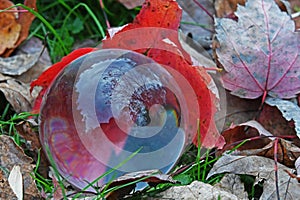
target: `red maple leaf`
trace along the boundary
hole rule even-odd
[[[133,50],[149,57],[161,64],[175,77],[179,74],[185,78],[191,87],[187,89],[183,87],[184,94],[189,111],[189,117],[191,124],[185,130],[195,132],[190,134],[194,135],[197,130],[197,118],[200,122],[200,128],[201,146],[209,148],[216,147],[221,148],[224,144],[224,139],[219,134],[216,128],[214,120],[214,115],[216,111],[216,96],[206,87],[211,80],[211,78],[203,68],[191,66],[191,58],[182,48],[178,39],[178,29],[180,22],[182,12],[177,3],[172,0],[147,0],[143,5],[141,12],[137,16],[133,23],[127,25],[122,29],[118,31],[111,36],[109,35],[103,42],[103,48],[117,48]],[[193,139],[193,144],[198,145],[198,134]],[[196,94],[196,99],[190,98],[192,93]],[[194,111],[194,109],[199,108],[199,112]]]
[[[274,0],[253,0],[247,2],[245,7],[239,6],[237,12],[235,13],[238,18],[238,22],[228,19],[216,19],[216,26],[217,38],[220,43],[220,48],[216,50],[219,62],[221,63],[227,72],[223,75],[224,86],[233,94],[240,97],[254,99],[263,96],[263,103],[267,94],[273,97],[287,98],[291,98],[300,92],[300,67],[299,54],[300,50],[299,41],[299,33],[295,31],[295,25],[293,21],[287,13],[280,11]]]
[[[195,135],[198,129],[197,122],[199,118],[200,124],[201,145],[208,148],[216,147],[220,148],[224,145],[224,141],[223,137],[219,135],[214,122],[214,116],[216,109],[216,99],[207,86],[211,79],[207,72],[200,67],[193,67],[191,64],[191,58],[182,48],[178,39],[178,29],[180,22],[182,12],[177,3],[172,0],[148,0],[144,3],[140,12],[136,17],[133,23],[127,25],[122,29],[113,35],[108,35],[103,42],[103,48],[116,48],[133,50],[152,58],[157,62],[165,66],[168,71],[173,75],[180,74],[189,83],[190,87],[188,91],[184,95],[191,111],[188,117],[191,123],[185,128],[189,131],[191,135]],[[43,90],[41,91],[34,109],[38,110],[40,106],[41,97],[60,71],[75,59],[94,50],[93,48],[88,48],[84,49],[78,49],[62,59],[62,61],[54,65],[42,74],[36,81],[32,82],[31,87],[42,86]],[[198,136],[192,138],[195,145],[199,145]],[[190,93],[195,94],[196,99],[190,98]],[[197,108],[200,112],[192,112]]]

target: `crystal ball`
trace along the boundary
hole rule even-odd
[[[155,62],[151,59],[141,54],[131,51],[116,49],[107,49],[94,51],[75,60],[62,70],[51,85],[43,97],[39,119],[40,139],[49,159],[53,161],[60,174],[73,185],[80,189],[93,185],[85,190],[94,191],[94,187],[99,187],[126,173],[143,170],[160,169],[163,173],[167,173],[173,168],[184,149],[191,141],[194,136],[190,131],[185,131],[189,123],[189,112],[182,89],[186,90],[188,86],[181,87],[184,81],[178,81],[180,76],[171,70]]]

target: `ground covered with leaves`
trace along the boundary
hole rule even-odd
[[[300,63],[300,16],[300,3],[296,0],[285,1],[265,0],[215,0],[214,2],[202,0],[145,0],[123,1],[111,0],[78,2],[74,1],[16,1],[0,0],[0,195],[0,199],[158,199],[166,198],[175,199],[298,199],[300,189]],[[62,101],[68,98],[70,90],[53,89],[57,81],[64,78],[63,74],[69,75],[67,66],[100,50],[119,49],[135,52],[119,62],[142,55],[145,60],[151,59],[160,65],[178,81],[185,108],[167,92],[165,105],[172,108],[172,117],[180,115],[184,122],[182,127],[188,140],[184,150],[179,149],[181,157],[167,174],[162,173],[157,169],[134,171],[106,182],[102,185],[96,185],[98,181],[108,176],[141,152],[137,151],[114,169],[107,170],[89,180],[90,176],[84,174],[85,186],[81,186],[61,171],[62,166],[80,176],[81,172],[65,159],[55,159],[61,155],[83,155],[86,150],[79,143],[60,137],[55,139],[58,144],[67,143],[71,153],[65,153],[65,146],[54,150],[44,144],[47,127],[45,122],[60,106],[64,112],[59,113],[61,117],[70,119],[75,115],[67,110],[67,103]],[[125,148],[130,138],[117,128],[117,123],[108,119],[103,129],[112,134],[108,138],[119,148]],[[141,96],[143,103],[160,104],[161,100],[157,97],[150,99],[145,91]],[[57,98],[45,98],[52,90]],[[138,190],[134,189],[142,182],[149,183]],[[110,152],[103,152],[111,158],[117,150]],[[111,95],[114,85],[108,90],[102,89]],[[102,171],[98,167],[91,168],[85,168]],[[139,113],[141,108],[132,106]],[[120,81],[114,77],[111,82]],[[55,107],[50,103],[58,101]],[[51,131],[56,132],[55,125]],[[150,91],[158,89],[154,86]],[[85,104],[80,108],[89,107]],[[61,91],[65,91],[60,98]]]

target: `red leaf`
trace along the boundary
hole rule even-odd
[[[191,123],[185,129],[191,132],[193,131],[192,135],[196,135],[193,139],[194,144],[198,146],[198,136],[194,133],[197,131],[197,119],[200,120],[201,145],[208,148],[216,147],[221,148],[224,144],[224,139],[219,134],[216,128],[214,120],[214,115],[216,111],[216,99],[207,86],[211,81],[210,77],[204,69],[191,66],[191,58],[182,48],[178,39],[178,30],[182,12],[177,3],[172,0],[147,0],[143,5],[141,12],[137,16],[133,23],[127,25],[122,29],[103,41],[103,48],[117,48],[133,50],[137,52],[142,53],[147,56],[166,67],[166,68],[177,80],[181,81],[180,76],[189,82],[190,88],[181,87],[181,91],[187,91],[183,95],[187,102],[189,114],[188,118]],[[193,93],[196,98],[189,98],[193,96]],[[199,112],[196,111],[199,107]],[[185,85],[181,83],[178,85]]]
[[[243,98],[248,98],[252,99],[257,98],[263,95],[263,102],[267,94],[274,97],[287,98],[295,97],[295,94],[300,93],[300,83],[299,40],[299,33],[295,32],[295,25],[288,14],[281,11],[273,0],[253,0],[247,2],[245,7],[239,6],[237,12],[235,13],[238,18],[238,22],[228,19],[216,19],[216,26],[217,38],[220,43],[220,48],[216,50],[219,62],[221,63],[227,72],[223,77],[224,85],[226,89],[231,90],[233,94]]]
[[[81,56],[86,54],[97,49],[93,48],[81,48],[76,50],[75,50],[66,56],[62,58],[61,62],[56,63],[50,67],[39,76],[37,80],[31,82],[30,87],[30,92],[32,92],[32,89],[37,86],[41,86],[42,88],[35,102],[35,104],[32,112],[34,113],[38,113],[41,105],[42,98],[47,89],[53,81],[55,78],[60,72],[62,70],[70,63]]]

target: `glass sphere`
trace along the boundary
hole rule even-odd
[[[169,172],[175,164],[185,147],[194,136],[186,133],[185,128],[190,123],[186,113],[185,98],[182,94],[181,88],[174,76],[166,67],[158,64],[146,56],[131,51],[115,49],[109,49],[95,51],[78,58],[67,66],[56,78],[44,96],[40,113],[40,139],[49,159],[53,160],[59,173],[73,185],[81,189],[93,182],[95,186],[100,186],[126,173],[143,170],[158,169],[165,173]],[[86,190],[95,191],[92,187]]]

